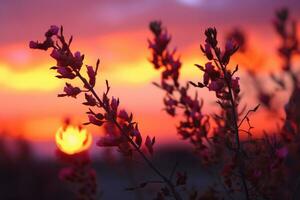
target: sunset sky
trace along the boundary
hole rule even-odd
[[[151,20],[160,19],[172,35],[171,47],[177,47],[183,63],[182,81],[200,79],[201,73],[192,65],[196,63],[203,64],[205,60],[198,46],[204,41],[203,31],[210,26],[214,26],[220,31],[220,40],[224,40],[225,34],[233,28],[238,27],[246,32],[248,47],[246,55],[237,55],[234,62],[240,62],[242,69],[239,76],[243,77],[243,69],[251,68],[260,71],[262,76],[272,70],[276,70],[280,64],[276,51],[278,40],[272,26],[272,20],[276,9],[286,6],[290,8],[292,16],[296,19],[300,20],[300,0],[294,0],[150,0],[120,0],[66,1],[54,0],[50,1],[30,0],[25,1],[11,0],[0,0],[0,6],[0,103],[0,130],[4,134],[16,136],[21,135],[40,146],[46,142],[49,146],[45,152],[51,150],[55,132],[60,127],[62,120],[66,117],[71,117],[76,124],[86,122],[85,109],[80,103],[82,98],[75,99],[67,98],[59,98],[55,96],[63,90],[64,81],[54,78],[55,72],[48,69],[56,63],[49,57],[49,53],[37,51],[28,48],[29,40],[42,40],[44,33],[50,25],[63,25],[67,36],[73,35],[73,51],[79,50],[85,54],[85,63],[94,65],[98,57],[101,61],[100,72],[98,76],[97,88],[100,93],[104,85],[104,80],[108,79],[112,87],[111,95],[120,97],[121,106],[134,113],[136,118],[140,125],[143,134],[149,134],[157,137],[158,141],[163,143],[174,142],[177,138],[175,126],[177,120],[173,120],[162,111],[162,99],[163,93],[150,83],[159,79],[159,72],[155,71],[148,61],[150,53],[147,47],[147,40],[151,35],[148,29],[148,24]],[[245,95],[250,103],[255,104],[250,80],[242,80],[242,87],[248,91]],[[206,101],[205,111],[212,113],[213,95],[208,95],[207,91],[203,90],[199,93]],[[270,117],[262,110],[253,121],[257,122]],[[275,127],[274,124],[268,125],[257,124],[259,130]],[[101,130],[89,129],[95,137],[99,137]]]

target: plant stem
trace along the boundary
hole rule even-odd
[[[221,67],[228,90],[229,96],[229,100],[231,105],[231,109],[233,120],[232,120],[236,143],[237,147],[236,149],[236,153],[238,161],[238,169],[243,187],[244,188],[245,196],[246,200],[250,200],[249,190],[247,184],[245,176],[243,169],[244,167],[244,163],[241,158],[241,147],[239,133],[237,121],[238,120],[237,115],[236,104],[235,106],[234,98],[232,93],[231,80],[231,75],[229,81],[226,70],[226,66],[223,65],[221,61],[220,56],[215,52],[217,52],[216,49],[214,49],[215,53],[217,56],[218,61]]]
[[[156,168],[156,167],[147,157],[140,149],[136,144],[124,131],[121,126],[116,120],[117,119],[113,118],[112,121],[115,125],[126,138],[129,142],[144,160],[147,164],[165,183],[170,189],[173,195],[174,199],[178,200],[182,200],[182,199],[180,195],[176,190],[174,184]],[[79,77],[86,87],[88,87],[89,90],[101,105],[103,105],[104,110],[108,113],[110,113],[110,110],[103,104],[101,100],[97,94],[94,89],[88,82],[80,73],[79,71],[76,71],[76,75]]]

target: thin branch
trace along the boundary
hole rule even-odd
[[[260,105],[259,103],[255,108],[248,110],[246,114],[240,122],[238,126],[239,129],[240,127],[244,121],[248,116],[251,112],[256,112]]]
[[[112,120],[113,122],[120,131],[126,138],[129,142],[144,160],[153,171],[168,185],[176,200],[180,200],[182,199],[180,195],[175,189],[175,187],[172,182],[157,169],[154,165],[146,156],[132,139],[130,136],[128,136],[119,123],[113,118]],[[105,106],[98,95],[97,94],[94,89],[85,78],[81,75],[79,71],[75,71],[77,76],[79,77],[86,87],[88,87],[88,88],[95,98],[96,98],[100,105],[103,105],[104,110],[108,113],[110,113],[111,112],[109,108],[105,107]],[[109,89],[108,83],[107,80],[106,83]]]
[[[226,83],[228,90],[229,95],[229,99],[231,106],[230,105],[231,109],[233,118],[233,126],[235,134],[237,147],[236,152],[239,162],[239,172],[241,180],[245,193],[245,198],[248,200],[250,200],[250,197],[248,188],[244,172],[243,171],[243,167],[240,162],[242,161],[241,156],[241,147],[239,133],[239,129],[237,123],[237,119],[238,121],[236,114],[237,113],[233,95],[232,93],[233,93],[231,85],[231,80],[228,80],[228,77],[225,75],[227,74],[226,70],[226,66],[223,65],[219,54],[217,53],[218,51],[216,47],[214,49],[213,47],[216,56],[221,67],[222,71],[224,75],[224,79]]]

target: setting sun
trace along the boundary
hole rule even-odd
[[[88,133],[85,129],[81,129],[78,127],[76,127],[68,125],[67,127],[60,127],[56,133],[56,143],[58,148],[63,152],[69,154],[73,154],[81,152],[88,149],[90,146],[92,141],[92,137],[90,133]]]

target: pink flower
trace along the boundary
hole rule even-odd
[[[176,106],[177,105],[177,101],[175,99],[169,98],[167,99],[166,97],[164,100],[164,104],[167,106]]]
[[[113,97],[112,96],[111,104],[111,108],[116,114],[117,112],[117,111],[119,104],[119,99],[117,99]]]
[[[91,114],[88,115],[89,121],[89,123],[91,123],[98,126],[102,126],[104,122],[104,121],[98,119],[95,115]]]
[[[34,41],[30,41],[29,46],[30,48],[35,49],[46,50],[51,47],[53,47],[53,40],[51,38],[47,38],[43,43],[36,42]]]
[[[162,79],[161,87],[169,93],[172,94],[174,89],[175,88],[171,85],[167,83],[163,80]]]
[[[217,32],[216,28],[207,28],[205,32],[206,38],[205,42],[211,46],[213,48],[215,48],[216,47],[218,43],[217,38]]]
[[[60,78],[74,79],[76,76],[69,67],[61,66],[57,67],[53,67],[52,69],[57,69],[57,72],[61,75],[58,75],[55,77]]]
[[[148,41],[149,45],[149,48],[153,50],[154,53],[158,55],[162,55],[162,54],[166,49],[171,39],[171,38],[166,31],[164,31],[161,27],[161,22],[155,21],[156,22],[151,22],[150,27],[151,30],[154,34],[155,35],[154,42]]]
[[[81,92],[80,88],[76,87],[74,87],[70,84],[68,83],[67,82],[65,87],[64,88],[64,92],[66,93],[62,94],[58,94],[58,97],[70,96],[76,98],[78,94],[82,93]]]
[[[239,80],[241,78],[237,77],[236,78],[231,80],[232,89],[237,95],[240,91]]]
[[[201,49],[205,55],[209,60],[212,60],[213,58],[212,49],[211,51],[211,46],[207,43],[206,42],[204,49],[201,44]]]
[[[30,41],[29,46],[31,49],[37,49],[39,45],[39,43],[34,41]]]
[[[92,66],[86,66],[87,68],[87,72],[89,79],[89,84],[93,87],[95,86],[96,80],[96,73],[93,68]]]
[[[150,30],[156,35],[154,36],[158,36],[160,35],[162,31],[162,26],[161,28],[162,24],[161,21],[152,21],[149,25]]]
[[[120,118],[126,121],[129,121],[130,119],[128,113],[127,114],[126,110],[123,109],[119,111],[119,116],[118,114],[119,118]]]
[[[148,135],[146,138],[145,144],[148,151],[152,156],[153,154],[153,146],[155,142],[155,136],[151,141],[151,139]]]
[[[59,60],[61,57],[61,55],[58,50],[54,49],[53,49],[50,55],[50,56],[56,60]]]
[[[140,147],[142,143],[142,137],[138,129],[137,128],[133,130],[132,133],[134,135],[135,139],[135,143]]]
[[[81,69],[81,68],[83,64],[83,61],[84,57],[85,56],[81,55],[82,54],[78,51],[74,53],[74,55],[73,59],[71,63],[71,67],[74,69],[79,69],[77,70]]]
[[[220,90],[222,90],[224,86],[224,82],[223,81],[219,79],[220,80],[212,81],[211,82],[208,87],[208,88],[210,91],[214,91],[218,93],[222,91]]]
[[[140,147],[142,143],[142,137],[138,128],[138,125],[136,125],[132,131],[131,134],[131,136],[135,137],[135,143]]]
[[[155,39],[155,44],[152,45],[152,49],[158,54],[161,55],[164,50],[165,52],[165,50],[167,46],[170,41],[171,38],[170,37],[167,33],[162,33],[164,34],[161,34],[157,37]]]
[[[62,50],[53,49],[50,55],[53,58],[57,61],[57,66],[65,66],[63,67],[71,66],[71,65],[73,62],[73,56],[70,54],[65,54],[67,53],[60,51]]]
[[[153,54],[152,59],[153,60],[150,60],[153,65],[154,65],[155,69],[159,69],[161,66],[159,62],[157,54]]]
[[[96,100],[93,96],[94,95],[90,95],[86,93],[85,92],[85,96],[86,102],[83,103],[84,105],[93,106],[97,105],[97,101]]]
[[[211,64],[213,63],[209,62],[205,64],[205,70],[203,67],[199,66],[201,70],[205,72],[203,76],[203,83],[204,85],[208,85],[209,81],[211,80],[213,81],[219,78],[220,76],[220,72],[214,69],[216,68]]]
[[[208,73],[209,76],[211,80],[215,80],[220,77],[220,72],[216,70],[215,69],[214,65],[210,62],[209,62],[205,64],[205,72]]]
[[[54,25],[50,26],[50,28],[45,34],[46,37],[52,37],[53,35],[57,35],[59,30],[59,27],[58,27]]]

